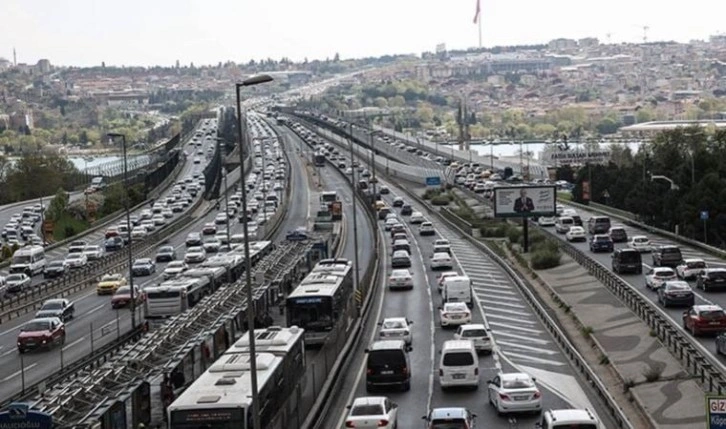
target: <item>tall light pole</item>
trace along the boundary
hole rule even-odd
[[[258,393],[254,325],[254,314],[251,272],[252,268],[250,252],[250,247],[248,231],[248,221],[243,223],[244,240],[245,272],[247,308],[248,336],[249,340],[250,356],[250,373],[252,396],[252,429],[261,429],[259,397]],[[240,97],[240,88],[265,83],[274,80],[271,76],[263,74],[251,77],[240,83],[236,83],[235,87],[236,91],[236,99],[238,118],[238,131],[240,166],[240,172],[241,180],[244,181],[244,153],[243,148],[247,133],[246,126],[246,113],[243,117]],[[247,214],[247,190],[243,187],[243,191],[241,197],[243,213]],[[242,128],[244,126],[244,133]]]
[[[223,168],[223,175],[225,188],[224,193],[225,208],[226,224],[226,233],[227,245],[231,251],[230,230],[230,223],[231,221],[229,217],[228,194],[228,186],[227,177],[228,173],[226,169]]]
[[[127,249],[127,257],[130,293],[130,304],[132,330],[136,329],[136,300],[133,280],[132,259],[132,242],[130,214],[128,177],[127,154],[126,137],[124,134],[114,133],[107,133],[108,137],[112,139],[117,138],[121,138],[123,154],[123,173],[125,193],[124,196],[124,206],[126,214],[128,240]]]
[[[357,219],[357,206],[355,174],[357,168],[351,168],[351,185],[353,201],[352,207],[353,211],[353,224],[354,244],[355,252],[354,250],[355,290],[359,290],[360,285],[359,270],[359,264],[358,255],[359,251],[358,242]],[[350,126],[350,132],[348,140],[349,141],[351,162],[353,165],[354,159],[354,148],[352,124]]]

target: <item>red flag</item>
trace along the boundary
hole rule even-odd
[[[474,23],[476,24],[478,22],[480,15],[480,0],[477,0],[476,7],[476,11],[475,16],[473,22]]]

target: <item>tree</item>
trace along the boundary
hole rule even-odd
[[[380,96],[375,98],[373,103],[376,107],[381,108],[387,108],[388,106],[388,102],[385,97]]]
[[[67,207],[69,202],[69,197],[67,192],[61,188],[59,188],[56,193],[54,197],[51,201],[46,212],[46,217],[50,220],[57,221],[61,218]]]
[[[424,123],[431,123],[433,120],[434,112],[432,108],[428,105],[423,103],[420,103],[416,111],[416,115],[419,120]]]
[[[603,135],[612,134],[616,133],[622,124],[620,122],[608,117],[605,117],[600,121],[596,127],[597,132]]]

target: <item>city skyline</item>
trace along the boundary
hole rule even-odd
[[[49,58],[54,64],[76,66],[114,65],[119,66],[172,66],[178,61],[183,65],[206,65],[229,61],[245,63],[251,60],[290,58],[295,61],[331,58],[337,53],[344,59],[397,54],[416,54],[434,50],[437,44],[445,43],[448,49],[466,49],[478,45],[478,26],[473,22],[477,0],[462,0],[452,3],[429,1],[399,0],[395,3],[376,0],[342,6],[332,0],[311,0],[303,4],[286,0],[270,3],[232,3],[211,7],[199,0],[160,0],[152,3],[132,0],[119,5],[80,0],[73,1],[73,7],[48,0],[39,0],[31,4],[20,0],[8,0],[4,6],[4,24],[0,34],[0,56],[12,61],[15,47],[19,63],[34,63],[43,58]],[[542,44],[559,37],[572,38],[596,37],[603,43],[642,42],[647,32],[648,41],[669,40],[685,42],[721,33],[719,18],[726,9],[726,5],[706,0],[692,0],[686,10],[663,9],[653,0],[638,2],[614,0],[596,12],[573,0],[554,0],[545,4],[532,0],[523,0],[516,4],[499,0],[481,0],[483,47],[509,45]],[[244,40],[255,40],[247,45]],[[708,9],[708,15],[699,12]]]

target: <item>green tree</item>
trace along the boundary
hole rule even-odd
[[[61,188],[59,188],[50,203],[46,212],[46,217],[50,220],[54,221],[58,221],[63,215],[68,205],[69,201],[69,197],[67,192]]]
[[[381,108],[387,108],[388,106],[388,102],[385,97],[380,96],[375,98],[373,103],[376,107]]]

